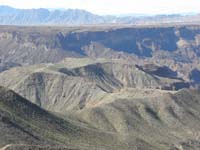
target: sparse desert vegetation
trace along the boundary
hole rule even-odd
[[[1,26],[0,31],[0,111],[0,150],[40,150],[60,150],[141,150],[198,150],[200,143],[200,98],[199,83],[200,79],[199,54],[200,25],[169,24],[164,26],[160,25],[142,26],[90,26],[74,27],[30,26],[26,27],[20,26]]]

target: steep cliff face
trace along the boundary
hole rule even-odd
[[[126,54],[133,54],[140,57],[145,57],[159,59],[168,57],[170,59],[176,61],[182,61],[187,60],[192,61],[200,56],[199,48],[200,49],[200,26],[178,26],[172,25],[163,27],[159,26],[145,27],[81,27],[74,28],[54,27],[8,27],[2,26],[0,30],[0,48],[1,60],[5,62],[13,62],[23,64],[32,64],[50,62],[56,62],[61,60],[67,56],[83,56],[108,57],[119,56],[118,52],[124,52],[123,57]],[[165,55],[161,53],[165,51]]]
[[[108,48],[117,51],[122,51],[130,54],[134,54],[139,56],[143,56],[150,57],[157,51],[161,51],[174,52],[181,49],[185,49],[189,48],[193,50],[197,56],[199,53],[199,40],[200,28],[197,26],[190,26],[186,27],[143,27],[115,29],[106,31],[90,32],[92,31],[84,32],[73,32],[66,35],[60,35],[59,38],[62,42],[61,43],[64,49],[70,49],[78,51],[85,50],[83,47],[92,44],[91,42],[99,43],[105,47],[103,48]],[[96,49],[94,44],[86,49]]]
[[[49,27],[13,27],[3,26],[0,30],[0,43],[1,62],[10,62],[22,64],[22,65],[35,64],[51,62],[52,63],[57,62],[63,59],[67,56],[79,56],[79,54],[73,54],[76,53],[72,50],[67,50],[63,49],[61,44],[59,43],[61,42],[58,37],[59,32],[64,30],[62,29],[57,31],[57,28]],[[70,28],[65,28],[65,32],[67,33]]]
[[[90,45],[91,42],[95,42],[100,43],[106,47],[104,48],[109,48],[118,51],[123,51],[129,53],[133,53],[139,56],[146,56],[150,57],[152,55],[152,51],[157,50],[175,51],[177,48],[176,42],[178,41],[178,37],[175,34],[175,28],[174,28],[168,27],[170,28],[137,28],[139,29],[130,28],[111,30],[107,32],[102,31],[96,32],[94,32],[72,33],[66,36],[59,38],[64,39],[65,43],[70,43],[69,45],[67,44],[62,45],[67,49],[81,50],[83,46],[88,45]]]

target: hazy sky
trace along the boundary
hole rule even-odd
[[[169,14],[175,13],[196,12],[200,12],[200,0],[0,0],[0,5],[7,5],[12,6],[18,8],[73,8],[84,9],[97,14],[127,14],[131,13],[146,14],[158,14],[171,13]]]

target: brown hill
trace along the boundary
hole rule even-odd
[[[33,150],[42,149],[46,150],[57,149],[61,150],[86,149],[95,149],[96,147],[100,147],[103,149],[110,149],[110,147],[117,149],[127,149],[128,147],[117,139],[114,132],[113,134],[103,132],[96,129],[90,129],[86,126],[70,121],[72,120],[67,121],[60,118],[54,115],[31,103],[22,97],[18,95],[12,91],[1,87],[0,90],[0,150],[15,149],[29,149]]]
[[[88,106],[87,105],[88,102],[94,103],[99,100],[103,98],[105,94],[114,92],[126,88],[151,89],[163,89],[174,90],[183,88],[189,86],[181,79],[175,78],[171,78],[159,76],[155,74],[146,72],[139,67],[132,64],[128,64],[121,62],[119,64],[119,60],[103,60],[101,59],[94,61],[91,59],[87,59],[84,58],[80,59],[70,59],[70,65],[67,61],[53,65],[51,64],[47,64],[24,67],[20,67],[11,69],[0,74],[0,85],[10,88],[38,105],[46,109],[59,112],[64,112],[68,110],[78,110]],[[79,61],[86,62],[84,63],[72,64]]]
[[[104,97],[103,101],[95,104],[90,104],[90,107],[81,111],[77,116],[89,124],[94,126],[99,129],[119,133],[121,137],[125,140],[133,147],[132,142],[133,139],[137,139],[139,137],[145,141],[149,142],[153,145],[162,149],[173,149],[182,150],[193,149],[197,150],[199,147],[200,130],[199,126],[200,120],[200,106],[199,91],[192,91],[184,90],[177,92],[170,92],[155,90],[145,90],[127,89],[116,93],[110,94]]]

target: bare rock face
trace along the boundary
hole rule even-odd
[[[60,43],[57,37],[57,33],[53,31],[53,32],[49,29],[38,28],[38,30],[34,28],[27,28],[29,27],[22,28],[18,27],[14,28],[5,26],[1,28],[0,35],[0,43],[1,62],[10,62],[17,63],[22,65],[37,64],[39,63],[56,62],[61,60],[67,56],[74,56],[73,52],[68,51],[68,52],[65,51],[61,48]]]
[[[0,59],[2,63],[12,63],[22,65],[28,65],[44,63],[56,63],[63,60],[67,57],[89,57],[94,59],[98,58],[117,59],[123,59],[143,67],[146,64],[153,64],[162,66],[166,66],[166,68],[162,68],[157,70],[157,74],[161,77],[161,71],[165,70],[162,75],[166,73],[172,77],[176,76],[177,72],[178,77],[191,82],[191,80],[188,75],[194,69],[199,67],[198,65],[200,61],[199,56],[199,43],[200,27],[197,25],[170,25],[162,27],[158,25],[157,26],[117,27],[75,27],[71,28],[59,27],[14,27],[2,26],[0,30]],[[5,67],[2,71],[6,69]]]
[[[54,63],[64,59],[67,56],[71,56],[75,57],[82,56],[88,56],[94,58],[102,57],[103,58],[121,58],[128,61],[143,65],[146,61],[150,63],[163,65],[167,68],[157,68],[157,75],[160,76],[175,77],[177,72],[180,78],[191,80],[188,76],[188,72],[195,68],[199,61],[198,51],[199,47],[198,45],[199,30],[199,26],[170,26],[162,27],[156,26],[154,27],[139,27],[121,28],[117,27],[113,28],[99,28],[95,27],[91,28],[69,28],[37,27],[31,28],[27,27],[23,29],[19,27],[2,27],[0,33],[0,51],[2,63],[7,62],[12,62],[23,65],[43,63]],[[117,72],[119,71],[113,71],[113,75],[117,76],[121,82],[123,80],[125,86],[134,86],[133,84],[137,82],[139,86],[145,83],[142,81],[133,81],[133,78],[129,75],[125,76],[121,74],[121,77]],[[177,87],[176,89],[183,88],[186,84],[173,85]],[[174,89],[170,84],[164,87],[164,89]],[[146,82],[148,82],[147,79],[142,79]],[[184,64],[192,64],[189,66]],[[156,74],[155,70],[152,74]],[[123,72],[126,72],[125,68]],[[135,77],[134,80],[138,80]],[[148,86],[152,86],[148,83]]]
[[[158,55],[159,52],[166,52],[169,56],[170,59],[183,62],[180,58],[188,59],[191,61],[197,60],[199,56],[199,38],[200,30],[199,26],[178,26],[172,25],[163,27],[158,26],[152,27],[132,27],[128,28],[122,27],[104,27],[80,28],[38,27],[27,27],[23,28],[17,27],[10,27],[2,26],[0,32],[0,48],[1,60],[9,62],[10,61],[21,64],[32,64],[50,62],[56,62],[61,60],[67,56],[83,56],[87,55],[92,57],[113,57],[112,54],[116,57],[126,57],[126,53],[149,58],[156,56],[155,60],[168,55]],[[125,54],[121,54],[117,52],[124,52]]]

